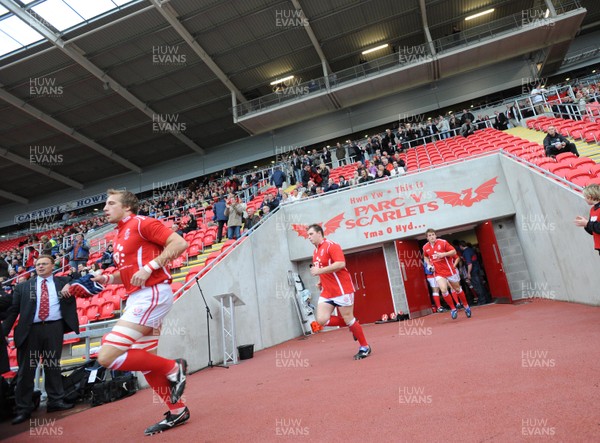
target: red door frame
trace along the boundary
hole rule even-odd
[[[494,230],[492,222],[488,220],[475,228],[479,248],[481,252],[482,259],[490,290],[492,297],[503,303],[511,303],[513,302],[507,278],[503,266],[502,258]]]
[[[356,318],[362,323],[371,323],[380,319],[383,314],[387,313],[388,315],[394,311],[394,307],[390,284],[384,255],[382,247],[368,250],[352,253],[346,255],[346,266],[351,275],[355,288],[355,296],[354,313]]]
[[[409,313],[411,318],[431,314],[431,303],[430,296],[423,267],[422,256],[421,249],[417,240],[399,240],[395,242],[396,250],[400,264],[400,270],[404,286]]]

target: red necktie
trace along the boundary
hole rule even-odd
[[[42,322],[48,318],[50,312],[49,293],[47,284],[46,279],[43,279],[41,286],[41,294],[39,312],[39,318]]]

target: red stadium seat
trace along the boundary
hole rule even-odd
[[[85,314],[86,317],[88,317],[89,321],[96,321],[99,316],[99,306],[96,304],[90,304],[87,308]]]
[[[555,164],[557,165],[549,165],[548,170],[554,174],[564,178],[569,171],[571,171],[571,167],[567,165],[559,164]]]
[[[593,176],[598,176],[600,173],[600,164],[597,164],[590,167],[590,174]]]
[[[579,177],[585,177],[592,178],[590,174],[588,173],[583,172],[579,170],[575,169],[576,170],[571,170],[567,172],[566,171],[565,177],[567,180],[572,181],[576,178]]]
[[[127,298],[127,294],[126,289],[123,285],[119,286],[115,292],[121,299],[123,299]]]
[[[223,243],[223,244],[221,247],[220,251],[223,251],[227,249],[233,244],[237,241],[236,240],[230,239]]]
[[[112,301],[106,301],[100,306],[98,319],[100,320],[104,320],[109,319],[114,317],[114,309],[115,311],[114,305]]]
[[[185,281],[186,283],[190,280],[204,268],[204,265],[200,266],[195,266],[191,268],[186,276]]]
[[[207,233],[204,237],[203,242],[204,246],[208,247],[214,244],[216,239],[215,235],[211,234],[213,233]]]
[[[576,155],[570,152],[565,152],[567,153],[563,153],[556,155],[556,158],[557,162],[561,162],[563,160],[567,160],[571,158],[576,158]]]
[[[583,175],[585,176],[578,176],[569,181],[578,186],[583,187],[587,186],[587,184],[589,184],[593,178],[594,177],[587,175]]]
[[[201,247],[200,247],[196,244],[192,244],[187,250],[188,255],[191,257],[193,257],[198,256],[201,251]]]
[[[596,162],[590,158],[586,157],[578,157],[580,158],[573,159],[571,162],[571,166],[578,169],[585,170],[587,169],[589,171],[592,167],[596,165]]]
[[[182,267],[185,261],[185,257],[181,256],[171,262],[171,268],[174,269],[178,269]]]

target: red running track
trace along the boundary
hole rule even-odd
[[[600,441],[600,308],[576,304],[537,300],[519,305],[491,305],[473,308],[473,318],[467,319],[462,311],[454,322],[448,313],[432,315],[419,320],[366,326],[364,330],[375,352],[363,361],[351,360],[357,348],[347,329],[321,333],[306,339],[296,339],[256,353],[253,358],[229,369],[213,368],[189,376],[185,396],[193,418],[185,425],[152,437],[143,437],[143,430],[160,418],[166,409],[153,401],[151,390],[141,391],[129,398],[96,408],[56,415],[37,411],[32,418],[41,426],[1,424],[0,433],[8,442],[47,441],[52,438],[65,442],[163,441],[168,442],[264,442],[294,440],[328,442],[359,442],[382,441],[407,442],[524,442],[543,441],[588,442]],[[41,438],[31,436],[60,432],[60,437]],[[43,422],[57,417],[56,423]]]

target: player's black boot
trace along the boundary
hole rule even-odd
[[[170,411],[165,413],[165,418],[159,422],[147,428],[144,433],[146,435],[151,435],[165,431],[182,424],[186,422],[190,418],[190,414],[189,410],[186,406],[181,413],[176,415],[171,413]]]
[[[361,347],[356,355],[354,355],[354,359],[357,360],[363,359],[367,357],[371,354],[372,350],[370,346],[369,346],[365,349],[364,349]]]

